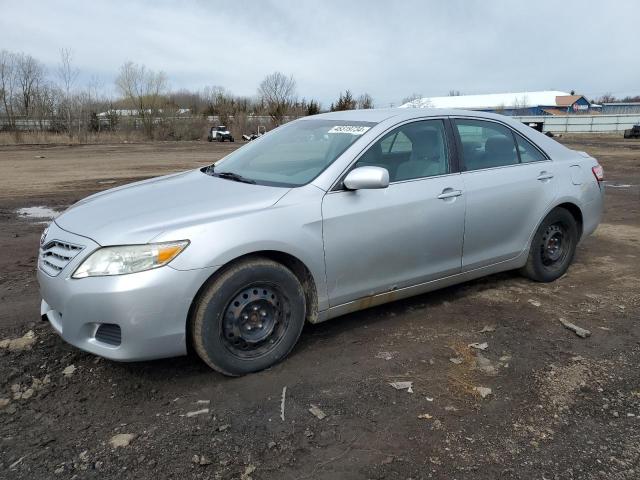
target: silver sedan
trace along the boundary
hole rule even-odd
[[[307,117],[279,127],[208,167],[140,182],[99,193],[80,201],[55,220],[42,235],[38,271],[42,297],[41,314],[66,341],[86,351],[115,360],[141,360],[181,355],[191,348],[211,367],[230,376],[261,370],[283,359],[293,349],[306,321],[315,323],[375,305],[415,295],[501,271],[517,269],[533,281],[550,282],[564,274],[573,258],[578,242],[597,228],[603,208],[603,171],[597,161],[584,153],[573,151],[509,117],[477,112],[418,109],[390,109],[337,112]]]

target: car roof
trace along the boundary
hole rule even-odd
[[[369,109],[338,111],[315,115],[303,118],[308,119],[318,119],[348,121],[365,121],[379,123],[389,119],[394,118],[399,121],[409,120],[413,118],[422,118],[432,116],[454,116],[458,115],[494,119],[500,119],[504,121],[504,116],[485,112],[456,109],[418,108],[387,108],[383,109]]]

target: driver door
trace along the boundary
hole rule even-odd
[[[350,191],[339,188],[326,194],[322,205],[324,246],[328,292],[331,307],[369,296],[426,282],[458,273],[461,269],[465,206],[462,181],[459,173],[452,173],[450,147],[443,120],[425,120],[405,124],[393,130],[374,143],[360,158],[353,167],[372,165],[386,167],[390,175],[390,185],[384,189]],[[391,138],[402,139],[401,151],[393,151]]]

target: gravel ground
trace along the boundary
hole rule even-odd
[[[640,476],[640,241],[640,141],[586,136],[559,139],[571,147],[594,154],[606,168],[607,208],[598,232],[582,242],[568,274],[552,284],[534,284],[512,273],[501,274],[306,327],[298,346],[286,361],[266,371],[237,379],[224,378],[193,357],[122,365],[86,354],[64,343],[39,318],[39,298],[34,274],[41,223],[15,214],[18,208],[41,206],[59,209],[90,193],[130,181],[209,163],[235,147],[228,144],[186,143],[46,147],[38,146],[0,147],[0,426],[0,478],[25,479],[55,478],[386,479],[636,479]],[[583,339],[561,325],[560,317],[592,332]],[[412,393],[389,385],[393,382],[412,382]],[[484,350],[468,346],[487,342]]]

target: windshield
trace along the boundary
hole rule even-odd
[[[310,182],[341,155],[346,149],[375,124],[370,122],[324,120],[297,121],[281,126],[268,135],[252,142],[231,154],[215,165],[215,173],[232,174],[259,184],[292,187],[304,185]]]

